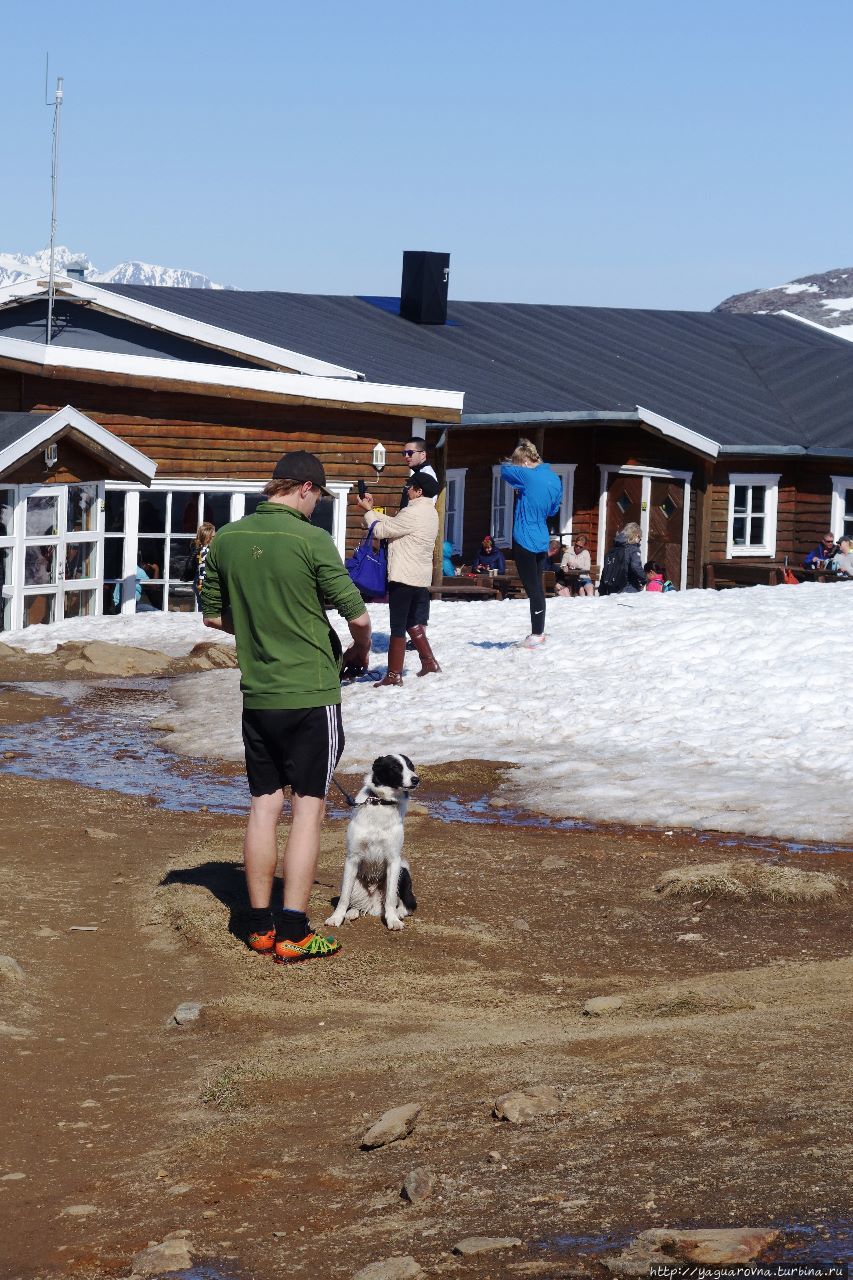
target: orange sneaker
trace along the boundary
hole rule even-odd
[[[273,928],[262,932],[251,932],[248,934],[247,941],[249,948],[255,952],[268,955],[273,952],[275,944],[275,932]]]
[[[296,963],[313,958],[331,956],[337,954],[341,949],[341,943],[331,936],[325,936],[312,931],[300,941],[284,940],[276,940],[274,946],[274,962],[281,964]]]

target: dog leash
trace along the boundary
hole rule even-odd
[[[348,794],[348,792],[341,786],[333,775],[331,780],[343,796],[350,807],[356,807],[356,802],[354,798]]]
[[[343,796],[350,807],[359,807],[359,803],[351,796],[344,789],[333,775],[331,780]],[[387,806],[396,806],[396,801],[383,799],[378,797],[370,797],[362,803]]]

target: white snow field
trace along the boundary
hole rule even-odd
[[[555,816],[668,827],[683,826],[821,842],[853,844],[853,774],[849,748],[853,709],[853,584],[795,586],[548,601],[547,644],[531,652],[516,646],[528,629],[527,601],[433,604],[430,637],[443,674],[416,679],[417,656],[408,654],[405,687],[378,689],[366,678],[343,689],[343,712],[347,741],[341,769],[361,769],[380,753],[403,750],[419,765],[472,757],[516,764],[506,796],[523,807]],[[206,672],[176,682],[176,728],[164,744],[185,754],[235,759],[241,756],[238,672]],[[131,618],[83,620],[7,634],[4,641],[42,653],[64,640],[90,637],[179,653],[217,635],[191,616],[147,614]],[[373,670],[383,671],[388,634],[386,606],[370,606],[375,632]],[[335,625],[346,642],[346,626],[339,618]]]

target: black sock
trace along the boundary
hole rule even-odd
[[[277,941],[300,941],[307,936],[309,930],[307,916],[304,912],[300,912],[288,909],[277,909],[273,911]]]
[[[269,931],[273,926],[273,918],[271,908],[256,908],[250,907],[246,909],[246,924],[247,932],[252,933],[264,933]]]

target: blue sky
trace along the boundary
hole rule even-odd
[[[51,48],[51,78],[65,76],[58,239],[105,268],[128,257],[194,269],[239,287],[370,294],[398,292],[403,249],[450,251],[452,298],[706,309],[735,292],[853,263],[850,54],[853,31],[852,0],[361,0],[276,0],[145,0],[132,6],[112,0],[5,0],[2,18],[4,65],[0,86],[0,251],[33,251],[48,243],[50,112],[43,104],[45,49]]]

